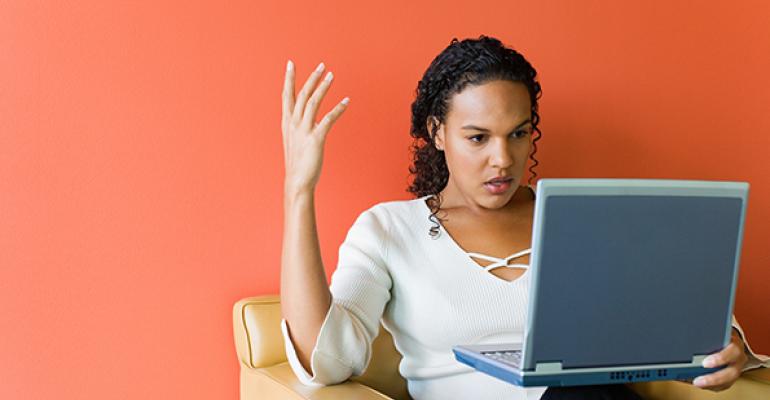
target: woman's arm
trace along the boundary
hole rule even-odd
[[[331,298],[321,258],[316,226],[313,193],[286,193],[284,203],[284,228],[281,270],[281,306],[283,317],[290,328],[290,335],[299,359],[304,369],[310,371],[310,356],[322,324],[331,304]]]
[[[332,301],[318,332],[314,346],[305,357],[310,360],[310,366],[303,366],[285,320],[281,324],[287,358],[292,369],[302,383],[309,385],[325,385],[339,383],[354,375],[360,375],[365,371],[371,356],[371,345],[379,330],[384,309],[390,298],[392,282],[385,259],[390,241],[390,219],[383,207],[375,206],[360,214],[349,230],[344,241],[339,248],[338,262],[329,287],[332,297]]]
[[[301,364],[309,371],[310,355],[315,344],[322,324],[331,304],[331,298],[320,253],[314,206],[314,194],[321,168],[325,138],[332,125],[346,108],[347,98],[330,111],[319,123],[315,122],[318,108],[332,81],[331,71],[316,89],[316,85],[325,67],[322,62],[312,74],[294,100],[294,67],[290,60],[287,65],[283,92],[283,106],[282,127],[285,165],[284,210],[284,226],[281,265],[281,306],[283,317],[286,321]]]

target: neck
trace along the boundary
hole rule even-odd
[[[442,203],[440,208],[445,210],[458,209],[463,209],[479,217],[494,217],[498,216],[502,213],[509,214],[512,210],[520,208],[534,199],[527,186],[518,186],[510,200],[503,206],[499,208],[486,208],[473,201],[471,197],[467,196],[456,188],[450,181],[447,186],[441,193]]]

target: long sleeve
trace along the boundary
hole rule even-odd
[[[386,303],[390,300],[391,278],[385,265],[389,232],[385,211],[374,207],[361,214],[350,229],[340,248],[337,268],[332,276],[330,288],[332,296],[332,304],[321,327],[315,346],[311,352],[310,371],[306,371],[299,361],[285,319],[281,322],[287,358],[293,370],[301,382],[307,385],[327,385],[341,382],[353,375],[360,375],[365,371],[371,356],[371,344],[379,331],[379,325]]]
[[[742,372],[752,369],[762,367],[766,367],[770,368],[770,357],[766,356],[767,355],[756,354],[752,351],[747,339],[742,329],[734,315],[733,314],[732,321],[732,326],[738,331],[740,336],[744,343],[746,348],[746,352],[748,359],[746,366],[743,368]]]

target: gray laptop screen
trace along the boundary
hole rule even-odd
[[[721,349],[724,340],[725,318],[729,313],[734,267],[741,220],[742,200],[738,198],[670,196],[559,196],[545,198],[547,219],[543,221],[537,286],[538,298],[530,332],[532,364],[525,366],[529,369],[539,362],[562,362],[564,368],[666,363],[691,362],[694,354],[707,354]]]

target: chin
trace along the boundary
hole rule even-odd
[[[504,194],[498,195],[492,195],[485,193],[486,197],[483,203],[488,209],[499,209],[504,207],[513,199],[514,195],[514,191],[512,190],[509,192]]]

